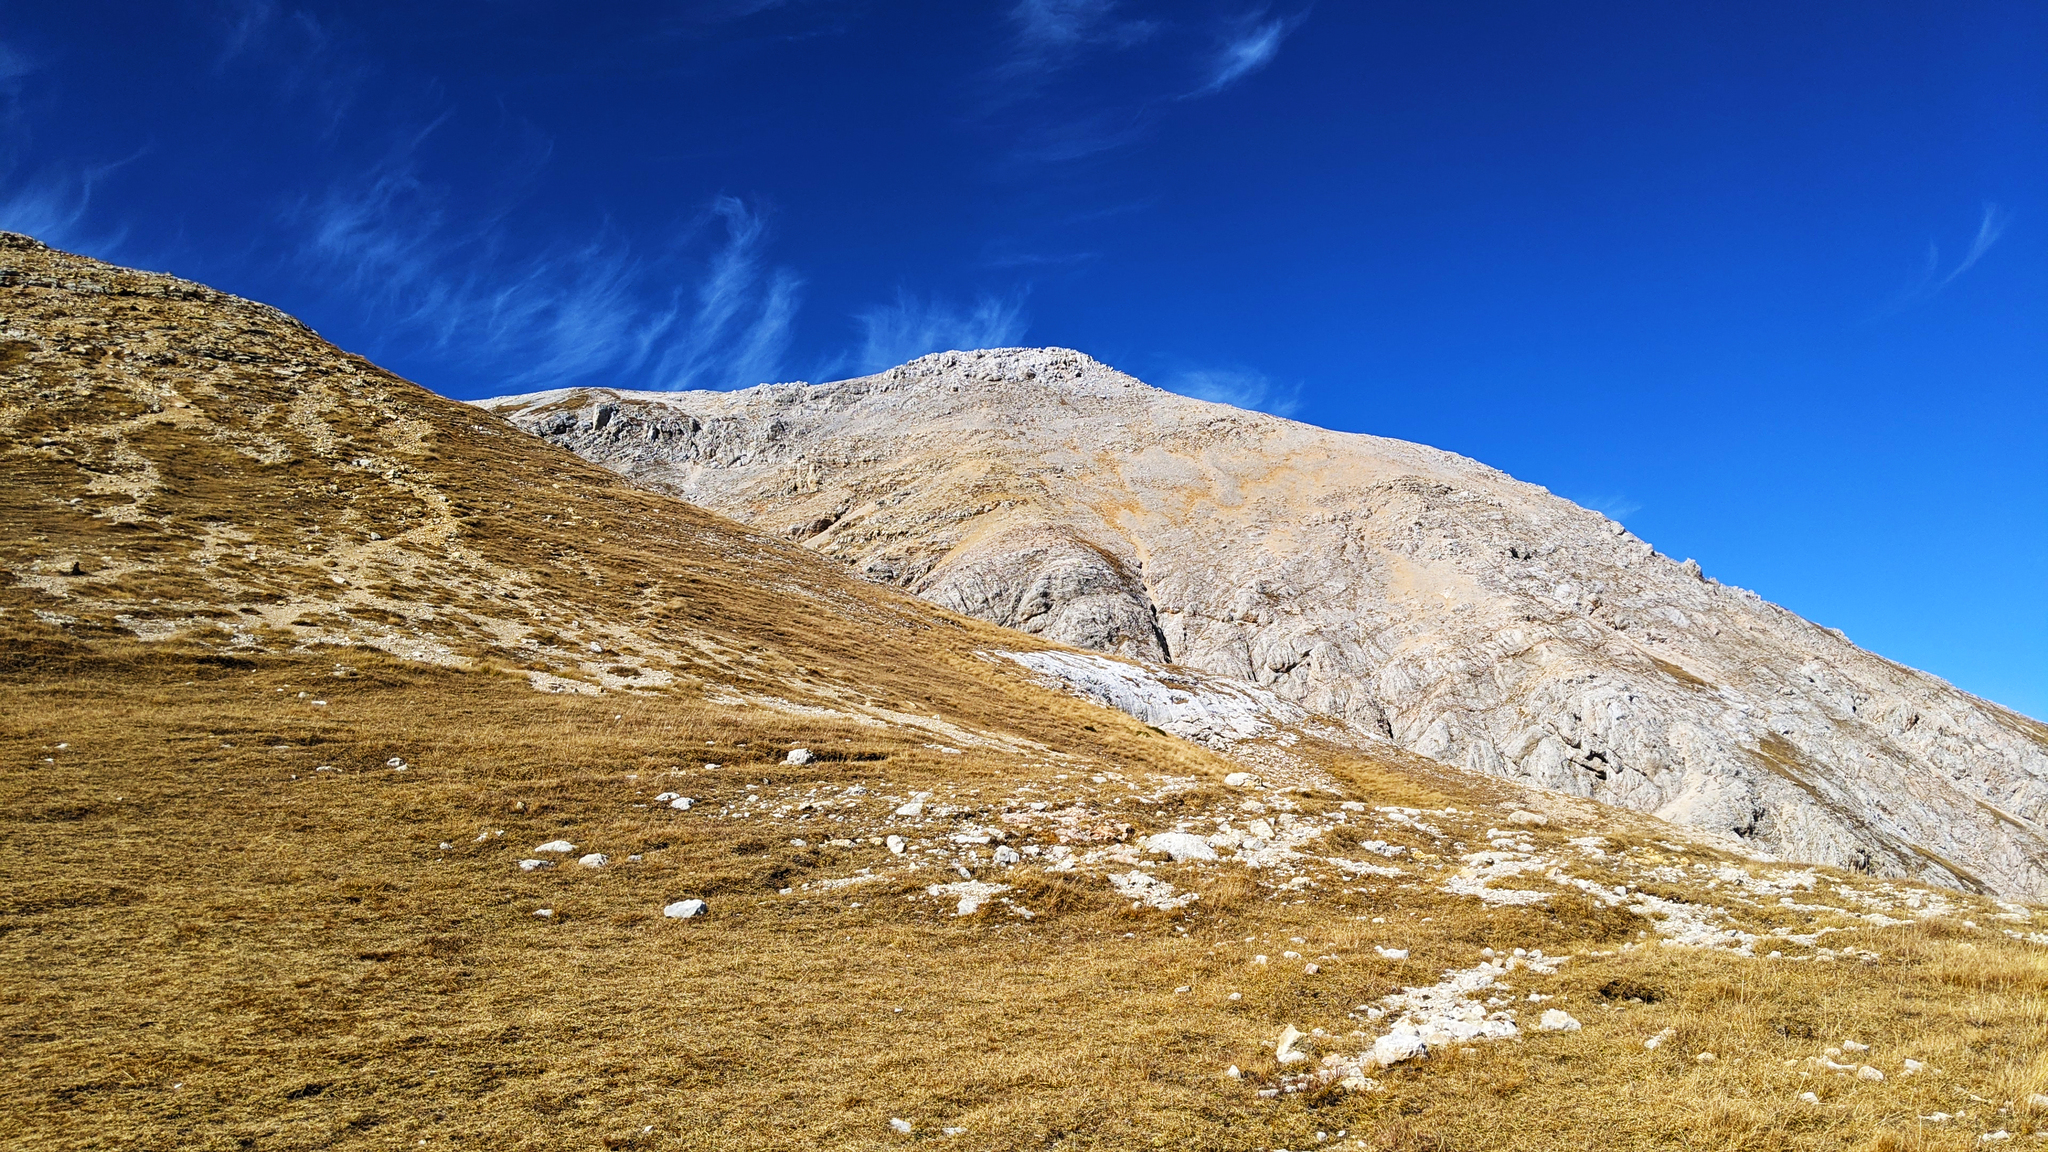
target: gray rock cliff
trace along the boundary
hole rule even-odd
[[[2048,727],[1859,649],[1839,635],[1662,555],[1611,520],[1473,461],[1417,444],[1324,429],[1161,392],[1069,349],[1011,349],[936,354],[871,377],[819,385],[775,384],[734,392],[642,393],[579,389],[481,401],[480,405],[636,481],[775,532],[958,611],[1077,646],[1231,676],[1445,762],[1739,836],[1762,851],[1856,870],[2048,898]]]

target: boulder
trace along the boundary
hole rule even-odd
[[[1380,1066],[1390,1066],[1410,1060],[1425,1057],[1429,1054],[1428,1046],[1419,1034],[1397,1030],[1377,1039],[1369,1053],[1370,1060]]]
[[[697,917],[706,913],[708,909],[705,901],[698,899],[686,899],[666,905],[663,910],[663,915],[668,918],[685,919]]]
[[[578,861],[581,866],[592,869],[601,869],[610,863],[609,857],[602,853],[592,853],[582,856]]]
[[[1184,832],[1167,832],[1152,835],[1146,839],[1143,846],[1147,852],[1167,854],[1176,862],[1184,862],[1189,860],[1212,861],[1217,859],[1217,853],[1203,838]]]
[[[803,748],[797,748],[789,751],[784,759],[784,764],[799,766],[811,764],[816,759],[810,750]]]

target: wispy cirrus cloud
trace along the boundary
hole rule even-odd
[[[1308,10],[1276,16],[1269,7],[1258,7],[1228,18],[1168,20],[1129,17],[1120,0],[1022,0],[1007,11],[1011,33],[1005,58],[985,77],[992,82],[984,114],[1013,116],[1011,159],[1027,166],[1071,163],[1135,145],[1146,137],[1164,114],[1178,102],[1214,95],[1273,63],[1289,35],[1307,19]],[[1053,80],[1083,65],[1095,69],[1086,85],[1052,84]]]
[[[1301,388],[1299,384],[1284,386],[1277,384],[1263,373],[1243,368],[1208,368],[1183,370],[1169,375],[1162,387],[1185,396],[1283,417],[1290,416],[1299,409]]]
[[[2001,237],[2011,221],[2011,215],[1995,203],[1987,202],[1982,206],[1978,225],[1962,257],[1946,273],[1942,271],[1943,261],[1939,244],[1930,241],[1921,272],[1915,282],[1898,293],[1879,310],[1879,315],[1894,314],[1938,294],[1979,263]]]
[[[1645,506],[1639,501],[1622,494],[1607,494],[1603,495],[1580,495],[1567,498],[1585,508],[1599,512],[1618,522],[1623,522]]]
[[[1285,39],[1307,19],[1307,11],[1284,16],[1271,16],[1268,9],[1257,9],[1236,19],[1211,60],[1207,81],[1190,95],[1199,96],[1213,94],[1266,67],[1276,58]]]
[[[1132,47],[1154,37],[1160,26],[1154,21],[1121,19],[1118,0],[1021,0],[1007,15],[1016,32],[1016,54],[1008,66],[1012,71],[1025,67],[1061,66],[1074,62],[1074,55],[1083,49]]]
[[[503,219],[457,223],[442,191],[422,180],[412,165],[399,159],[351,186],[294,207],[286,221],[304,237],[296,255],[329,271],[360,307],[387,326],[393,340],[409,340],[431,354],[474,356],[504,367],[503,388],[521,390],[568,386],[597,377],[620,386],[660,389],[741,387],[778,378],[801,297],[798,276],[765,260],[768,230],[760,212],[735,197],[717,197],[699,218],[681,227],[670,250],[646,254],[606,226],[579,241],[535,251],[519,246]]]
[[[1020,298],[983,296],[963,307],[935,299],[922,299],[900,290],[893,302],[864,310],[856,318],[864,337],[852,367],[859,372],[879,371],[932,352],[1016,346],[1029,327]]]

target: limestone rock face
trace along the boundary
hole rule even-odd
[[[1854,647],[1843,637],[1660,554],[1618,523],[1473,461],[1413,443],[1327,430],[1159,391],[1069,349],[1007,349],[932,355],[874,376],[819,385],[779,384],[732,392],[636,393],[587,388],[481,401],[480,405],[649,487],[790,538],[954,610],[1084,648],[1241,678],[1305,708],[1442,761],[1732,834],[1781,856],[2016,895],[2048,898],[2048,727]]]

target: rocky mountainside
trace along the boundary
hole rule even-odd
[[[1765,858],[1723,836],[1445,765],[1391,746],[1405,713],[1306,694],[1292,669],[1248,678],[1070,648],[949,611],[817,554],[839,536],[910,579],[949,570],[916,535],[881,540],[888,518],[997,477],[952,529],[1035,532],[1018,576],[985,550],[982,590],[1061,631],[1126,620],[1128,651],[1182,656],[1190,635],[1220,636],[1154,582],[1169,566],[1089,515],[1166,519],[1152,497],[1059,510],[1050,469],[1108,476],[1131,448],[1100,451],[1080,424],[1065,456],[1000,473],[1001,437],[961,433],[946,484],[904,479],[813,529],[832,477],[806,459],[779,465],[800,490],[761,497],[780,540],[616,474],[335,348],[288,315],[187,281],[112,267],[0,232],[0,892],[1,1132],[26,1152],[86,1147],[882,1149],[1420,1149],[1958,1149],[2048,1138],[2047,922],[2022,903]],[[738,469],[782,448],[744,419],[660,417],[687,436],[722,426]],[[1071,358],[1105,395],[1045,393],[1049,415],[1147,393]],[[1253,638],[1288,611],[1262,599],[1232,622]],[[1223,411],[1248,437],[1324,435]],[[1423,479],[1472,466],[1406,448]],[[1044,576],[1042,609],[1001,586]],[[1278,499],[1238,480],[1232,500]]]
[[[1436,760],[1726,833],[1784,857],[2035,898],[2048,892],[2048,727],[1857,648],[1844,637],[1663,555],[1612,520],[1468,459],[1416,444],[1322,429],[1160,391],[1069,349],[1013,349],[936,354],[874,376],[820,385],[778,384],[729,393],[567,390],[481,401],[482,406],[631,479],[797,542],[951,609],[1068,644],[1235,677]]]

